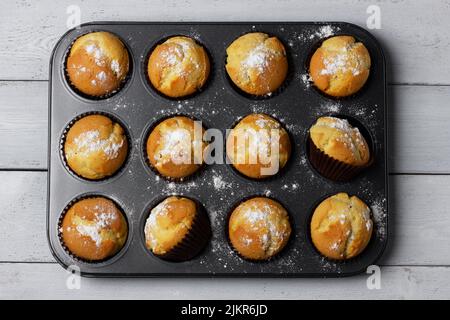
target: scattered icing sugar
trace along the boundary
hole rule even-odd
[[[283,184],[285,185],[281,186],[281,190],[291,192],[293,192],[299,189],[300,187],[301,186],[297,183],[293,183],[291,184]]]
[[[191,160],[192,147],[190,146],[196,141],[192,141],[190,132],[186,129],[182,128],[176,128],[170,131],[163,134],[162,138],[160,142],[161,149],[155,153],[154,158],[157,162],[163,164],[171,161],[175,163],[185,163]]]
[[[106,79],[106,73],[103,71],[101,71],[97,73],[96,78],[100,81],[105,81]]]
[[[106,139],[101,139],[99,130],[92,130],[90,131],[84,132],[79,135],[74,139],[74,143],[76,147],[75,151],[68,152],[66,156],[70,159],[73,156],[80,153],[86,156],[94,152],[102,151],[107,157],[107,159],[115,159],[119,154],[119,152],[124,143],[124,139],[120,139],[120,142],[116,142],[117,138],[115,135],[111,135]]]
[[[357,59],[357,64],[353,65],[351,58],[350,60],[351,55],[346,51],[339,54],[328,57],[323,60],[324,68],[320,72],[321,75],[334,75],[340,72],[344,73],[350,71],[354,76],[359,75],[362,71],[362,64]]]
[[[76,229],[81,235],[90,237],[96,244],[97,247],[99,247],[103,240],[101,233],[102,230],[109,227],[116,218],[117,220],[117,215],[113,213],[109,212],[101,212],[101,211],[97,213],[96,212],[94,222],[90,224],[81,224],[77,225]],[[94,210],[103,210],[99,206],[95,206]]]
[[[305,73],[300,75],[300,78],[302,82],[306,88],[310,88],[312,83],[312,79],[309,73]]]
[[[343,135],[339,138],[334,139],[343,143],[346,147],[351,149],[353,153],[358,153],[358,147],[363,148],[365,147],[364,141],[365,141],[357,127],[352,127],[346,119],[344,119],[333,117],[323,117],[315,124],[318,126],[323,126],[336,129],[343,132]],[[329,119],[331,121],[325,121]]]
[[[383,240],[386,236],[386,220],[387,214],[385,209],[386,207],[386,198],[380,198],[372,202],[372,203],[370,207],[376,228],[377,235]]]
[[[287,231],[275,222],[279,219],[272,219],[273,214],[274,212],[272,207],[266,204],[261,207],[253,205],[248,206],[243,213],[243,218],[245,218],[250,228],[249,232],[255,232],[259,233],[258,238],[262,249],[268,252],[275,250],[277,250],[278,246],[288,235]],[[244,239],[244,244],[249,242]]]
[[[300,34],[296,34],[296,40],[303,42],[308,41],[319,39],[324,39],[332,36],[336,34],[340,29],[339,27],[330,25],[324,25],[317,29],[314,29],[314,31],[308,30]]]
[[[167,215],[168,211],[167,204],[168,204],[167,200],[164,200],[152,209],[150,214],[147,220],[147,224],[151,227],[155,227],[156,225],[156,221],[159,216],[162,216]]]
[[[337,242],[335,242],[331,244],[330,249],[334,251],[336,251],[339,247],[339,243]]]
[[[110,64],[110,66],[111,70],[115,73],[117,77],[120,77],[122,72],[121,69],[119,62],[115,59],[113,59]]]
[[[95,63],[99,66],[104,66],[105,64],[104,53],[102,49],[94,43],[91,43],[87,45],[86,44],[85,49],[88,54],[93,56],[95,60]]]
[[[264,72],[268,65],[269,60],[273,57],[274,53],[270,51],[264,43],[257,45],[248,55],[247,58],[242,61],[242,65],[247,68],[257,68],[259,72]]]
[[[216,190],[220,190],[226,188],[228,184],[223,180],[221,176],[214,176],[213,179],[214,186]]]
[[[326,25],[321,27],[320,27],[317,32],[311,35],[310,34],[310,39],[313,39],[317,37],[320,38],[324,38],[332,36],[339,29],[338,27],[334,27],[330,25]]]

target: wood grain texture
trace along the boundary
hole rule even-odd
[[[450,175],[429,175],[427,174],[450,174],[450,129],[448,125],[450,93],[450,66],[448,62],[450,42],[450,2],[445,0],[378,0],[342,0],[338,2],[298,0],[227,1],[191,0],[154,0],[142,1],[100,0],[93,2],[65,0],[59,1],[3,0],[0,5],[0,133],[0,244],[0,298],[54,298],[89,299],[98,298],[209,299],[212,291],[216,299],[265,299],[337,298],[360,299],[376,298],[389,299],[426,298],[450,299],[450,212],[446,205],[450,192]],[[47,244],[45,220],[46,212],[46,172],[1,170],[45,170],[47,166],[47,81],[28,81],[33,80],[48,80],[48,65],[52,48],[66,30],[67,7],[74,4],[81,8],[81,23],[97,20],[135,21],[348,21],[366,28],[367,6],[375,4],[380,6],[382,29],[371,31],[382,43],[388,62],[389,87],[390,173],[412,173],[421,175],[391,175],[390,180],[390,242],[382,260],[382,290],[370,290],[366,288],[367,275],[339,279],[82,279],[81,290],[67,290],[66,285],[67,273],[55,263]]]
[[[184,1],[170,0],[133,1],[107,0],[78,2],[73,0],[55,1],[50,0],[36,1],[3,0],[0,14],[0,80],[48,79],[48,63],[51,50],[60,36],[66,31],[67,6],[75,4],[81,8],[81,23],[97,20],[132,21],[295,21],[347,21],[366,27],[366,21],[369,16],[366,12],[368,5],[377,4],[381,10],[381,29],[373,31],[384,47],[391,67],[390,82],[402,83],[450,84],[450,66],[447,62],[450,42],[450,20],[448,19],[450,8],[448,1],[442,0],[433,1],[432,6],[428,0],[379,1],[355,0],[344,0],[335,4],[325,0],[316,0],[312,6],[310,0],[279,0],[251,1],[231,0],[227,1],[191,0]]]
[[[389,111],[390,173],[450,173],[450,128],[448,124],[449,115],[448,102],[450,98],[450,86],[411,86],[395,85],[389,87]],[[47,82],[23,81],[0,81],[0,104],[1,108],[0,127],[0,169],[47,169],[47,141],[48,121]]]
[[[382,267],[381,272],[381,290],[369,290],[366,285],[368,274],[363,274],[355,277],[339,279],[250,279],[241,278],[227,279],[223,278],[209,279],[97,279],[81,278],[79,290],[68,290],[66,284],[69,274],[57,265],[53,264],[0,264],[0,298],[19,299],[158,299],[210,299],[213,293],[214,299],[343,299],[345,294],[345,299],[450,299],[450,267]]]
[[[383,258],[380,263],[384,265],[450,265],[450,213],[447,208],[437,205],[433,206],[429,203],[444,203],[450,193],[450,176],[401,176],[391,176],[390,183],[391,187],[390,230],[392,234],[388,247]],[[46,172],[0,172],[0,201],[3,205],[0,217],[0,243],[8,243],[9,245],[0,247],[0,262],[54,262],[47,245],[45,224],[46,216]]]
[[[48,109],[48,105],[47,82],[35,82],[31,81],[23,82],[4,82],[0,81],[0,169],[12,169],[16,168],[29,169],[42,169],[47,167]]]
[[[0,203],[2,203],[2,209],[0,209],[0,243],[5,244],[0,246],[0,261],[25,261],[29,262],[42,261],[53,261],[47,242],[46,235],[46,192],[47,174],[44,172],[21,172],[10,171],[6,172],[0,172]]]

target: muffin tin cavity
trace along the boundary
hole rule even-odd
[[[105,195],[98,193],[85,193],[87,194],[82,194],[75,197],[66,205],[60,214],[58,220],[56,233],[58,238],[60,248],[62,248],[67,256],[79,264],[86,264],[92,267],[99,268],[115,263],[125,254],[129,245],[130,245],[133,233],[132,227],[129,222],[129,218],[118,201]],[[64,244],[62,233],[62,223],[66,215],[70,208],[80,201],[95,198],[103,198],[112,202],[122,215],[126,223],[127,229],[127,236],[122,248],[112,255],[103,259],[95,260],[88,260],[80,257],[71,252],[69,248]],[[96,240],[92,230],[86,230],[86,236],[91,238],[92,240]],[[105,222],[103,222],[97,227],[104,227]]]
[[[63,62],[61,65],[62,75],[63,80],[70,92],[71,92],[77,97],[86,102],[95,102],[109,98],[119,93],[125,88],[132,77],[133,71],[133,56],[129,47],[125,41],[118,35],[116,33],[105,30],[94,30],[90,31],[86,31],[75,38],[68,47],[64,55]],[[126,74],[114,90],[108,90],[103,94],[95,95],[84,92],[73,83],[70,77],[68,69],[68,61],[71,51],[77,40],[84,36],[96,33],[108,33],[119,40],[122,44],[128,55],[128,69]],[[92,64],[91,58],[87,55],[93,55],[95,60],[94,62],[99,68],[104,67],[105,62],[101,60],[105,48],[98,48],[98,46],[88,45],[87,54],[84,58],[80,58],[78,62],[78,72],[72,76],[78,76],[84,72],[87,72],[87,65]],[[104,71],[98,71],[95,77],[90,81],[95,85],[102,81],[106,81],[108,76]],[[120,68],[116,60],[111,61],[111,68],[115,74]],[[110,47],[109,50],[113,50]]]
[[[214,60],[207,47],[199,36],[198,34],[193,34],[183,30],[184,31],[174,34],[166,35],[161,38],[154,41],[147,47],[143,56],[140,69],[141,77],[145,86],[151,94],[157,96],[166,101],[179,101],[194,98],[206,90],[211,82],[215,72]],[[165,94],[156,88],[152,83],[149,76],[149,62],[152,54],[158,46],[175,37],[185,37],[191,39],[198,45],[203,48],[209,63],[209,69],[207,77],[203,84],[192,93],[177,97],[173,97]]]
[[[151,256],[169,263],[178,263],[182,262],[187,263],[194,258],[203,252],[209,243],[211,236],[211,227],[207,212],[202,203],[193,197],[184,195],[173,194],[165,197],[158,197],[150,202],[143,213],[140,223],[141,237],[145,251]],[[170,198],[175,198],[182,199],[186,199],[193,202],[195,205],[196,215],[193,220],[190,229],[179,240],[175,245],[170,248],[163,254],[158,254],[154,252],[148,246],[147,241],[149,241],[146,234],[147,223],[151,214],[155,214],[152,210],[159,206]],[[168,210],[162,213],[159,209],[161,215],[167,216],[169,214]],[[171,236],[176,238],[176,234],[172,234]],[[157,223],[155,219],[152,223]],[[160,243],[158,245],[164,245],[166,244]],[[167,236],[167,229],[166,231],[166,238]]]
[[[388,213],[387,145],[386,118],[386,74],[384,57],[378,42],[366,31],[349,23],[156,23],[89,23],[69,31],[60,39],[53,52],[50,67],[49,120],[49,153],[47,230],[50,247],[57,261],[65,268],[75,264],[79,266],[82,275],[105,277],[124,276],[217,276],[302,277],[309,276],[332,277],[356,274],[364,271],[380,257],[387,243]],[[128,238],[122,250],[104,262],[82,261],[66,250],[61,242],[59,229],[61,220],[71,204],[79,199],[98,195],[113,200],[123,210],[129,229]],[[222,163],[204,165],[193,174],[183,179],[166,179],[149,164],[146,146],[151,131],[162,121],[175,116],[184,116],[201,121],[205,130],[216,129],[223,133],[216,145],[223,153]],[[312,245],[309,233],[311,213],[323,197],[340,192],[358,196],[371,208],[374,225],[374,231],[368,247],[358,256],[347,261],[332,261],[319,254]],[[100,98],[86,97],[72,88],[65,74],[67,55],[75,40],[81,36],[99,30],[115,34],[123,43],[129,52],[130,70],[124,84],[116,93]],[[151,210],[157,203],[172,195],[186,197],[196,201],[202,207],[211,229],[202,233],[209,240],[204,248],[191,259],[174,263],[153,254],[145,246],[144,227]],[[266,114],[278,121],[288,134],[291,145],[291,153],[286,165],[273,176],[263,179],[251,179],[239,173],[226,160],[226,131],[233,128],[243,117],[256,113]],[[94,181],[80,177],[68,167],[63,150],[66,134],[75,122],[84,116],[95,114],[105,115],[122,126],[128,141],[128,153],[122,167],[109,177]],[[359,129],[370,146],[373,164],[348,182],[337,182],[324,178],[309,164],[307,143],[308,131],[318,118],[325,115],[343,117]],[[229,213],[243,201],[256,196],[268,197],[280,203],[288,211],[291,228],[290,239],[283,249],[271,259],[256,263],[245,259],[235,252],[229,241],[227,233]],[[269,96],[251,96],[243,94],[234,86],[225,69],[227,47],[240,36],[252,32],[262,32],[278,38],[285,48],[288,61],[288,74],[281,87]],[[351,35],[366,46],[371,55],[372,65],[368,81],[358,93],[344,99],[329,98],[317,91],[309,81],[307,64],[314,47],[332,35]],[[152,88],[147,77],[148,58],[155,46],[176,35],[190,37],[200,43],[209,55],[211,66],[209,77],[202,89],[191,95],[178,99],[168,98]]]
[[[163,179],[173,182],[185,182],[198,176],[205,167],[205,163],[199,164],[198,168],[193,172],[185,176],[180,177],[176,177],[165,175],[158,170],[150,161],[148,152],[147,143],[152,133],[158,125],[170,119],[179,117],[186,118],[193,121],[201,121],[201,120],[191,116],[183,114],[175,114],[171,115],[168,115],[154,122],[149,124],[145,130],[141,140],[142,140],[141,147],[142,160],[148,172],[157,175]],[[206,129],[202,120],[202,126],[203,130],[207,130]],[[202,135],[202,140],[207,146],[207,142],[203,141],[203,133]]]
[[[292,58],[290,54],[289,49],[280,37],[275,34],[272,34],[263,30],[261,31],[252,30],[239,34],[237,34],[235,38],[230,41],[224,49],[223,66],[223,76],[227,83],[234,93],[241,97],[251,100],[264,100],[272,98],[283,92],[292,79],[295,72],[293,67]],[[253,33],[260,33],[265,34],[270,38],[276,38],[284,48],[285,52],[285,58],[287,62],[287,72],[281,84],[276,88],[270,92],[258,95],[247,92],[241,88],[234,82],[227,69],[228,57],[227,50],[236,40],[240,40],[244,36],[252,34]],[[265,72],[269,74],[268,70],[264,70],[264,66],[268,63],[264,54],[258,53],[258,51],[255,47],[246,60],[249,60],[253,68],[262,68],[261,72]]]
[[[374,163],[377,156],[377,144],[374,142],[373,137],[366,125],[356,118],[345,114],[339,114],[327,113],[316,118],[305,131],[305,136],[304,149],[306,153],[306,158],[308,159],[308,163],[311,169],[312,170],[325,179],[328,179],[336,183],[348,182],[358,177],[358,175],[363,174],[365,170],[368,170]],[[358,169],[359,168],[354,168],[357,172],[349,174],[348,176],[343,179],[336,179],[330,176],[326,176],[326,174],[322,174],[320,171],[312,161],[310,151],[311,153],[311,144],[313,143],[310,138],[310,134],[309,130],[316,122],[320,117],[333,117],[341,119],[347,120],[351,127],[357,128],[367,143],[370,154],[370,158],[367,164]]]
[[[319,89],[314,83],[313,79],[311,78],[310,71],[311,60],[314,54],[322,45],[324,41],[337,36],[350,36],[354,38],[356,43],[360,42],[365,45],[363,38],[360,38],[354,34],[347,33],[343,33],[339,32],[338,34],[333,34],[323,38],[319,38],[311,44],[307,51],[308,53],[305,57],[303,67],[303,73],[308,76],[305,79],[318,95],[328,99],[337,101],[341,100],[352,99],[360,95],[364,95],[367,87],[369,86],[372,78],[371,74],[374,68],[379,68],[376,61],[371,58],[371,65],[367,79],[359,90],[350,95],[337,97],[329,94]],[[366,48],[369,54],[369,57],[373,57],[372,56],[371,50],[367,45]],[[339,64],[334,67],[339,68]]]
[[[313,242],[311,232],[311,222],[314,214],[318,206],[327,199],[336,195],[336,193],[330,193],[326,194],[313,203],[313,205],[309,208],[308,215],[306,215],[304,222],[306,226],[306,235],[310,248],[310,253],[316,255],[318,259],[322,259],[331,265],[342,265],[356,263],[361,263],[365,258],[365,251],[369,251],[373,250],[373,246],[376,246],[375,240],[379,231],[376,227],[381,225],[376,223],[377,219],[376,214],[373,209],[375,207],[373,203],[365,202],[369,200],[364,196],[357,194],[348,194],[349,197],[356,196],[363,202],[371,209],[370,218],[373,222],[372,227],[372,236],[364,250],[359,254],[353,257],[340,260],[333,259],[325,256],[317,249]]]
[[[238,170],[230,158],[227,150],[228,146],[228,140],[231,130],[225,138],[224,149],[223,151],[226,163],[236,174],[246,179],[257,181],[269,180],[270,179],[275,179],[281,175],[282,175],[291,162],[292,155],[295,151],[293,147],[294,143],[288,129],[283,123],[273,116],[266,113],[257,112],[255,113],[251,113],[237,119],[229,129],[235,129],[237,125],[241,123],[243,119],[248,119],[249,116],[257,115],[261,115],[265,119],[262,121],[273,120],[279,125],[280,130],[282,130],[285,132],[280,132],[280,141],[282,135],[285,135],[284,139],[289,141],[284,141],[286,149],[284,154],[287,154],[287,159],[284,165],[280,164],[277,172],[273,174],[263,175],[264,176],[255,177],[248,175]],[[253,124],[261,119],[257,119],[257,120],[250,123]],[[263,130],[270,130],[267,128],[260,128]],[[237,133],[236,137],[240,136]],[[248,146],[247,150],[251,148]],[[246,125],[248,126],[248,121]]]
[[[97,111],[90,111],[75,117],[65,126],[60,139],[59,152],[61,161],[67,171],[75,177],[86,182],[103,182],[114,178],[120,175],[125,167],[126,167],[133,150],[131,141],[132,141],[129,130],[122,120],[118,119],[117,116],[110,113]],[[67,134],[76,122],[89,116],[93,116],[95,115],[103,116],[111,120],[113,124],[115,123],[119,124],[123,131],[127,144],[126,153],[125,158],[120,166],[115,170],[101,178],[90,178],[77,173],[68,163],[67,156],[65,152],[65,146],[67,138]],[[120,149],[124,146],[113,143],[103,145],[97,141],[98,136],[94,136],[92,137],[86,137],[83,147],[94,151],[100,151],[104,150],[105,153],[110,153],[117,158]],[[86,135],[92,132],[85,132]]]
[[[263,194],[255,195],[248,196],[233,204],[227,214],[225,228],[224,232],[229,246],[233,253],[241,259],[247,262],[254,263],[264,264],[265,263],[276,263],[276,259],[282,259],[289,250],[294,238],[299,235],[294,234],[293,230],[295,230],[294,222],[290,214],[283,205],[283,203],[272,197]],[[230,238],[230,218],[235,211],[238,207],[246,202],[256,198],[267,199],[267,200],[276,202],[283,207],[287,212],[287,219],[291,230],[289,235],[285,243],[278,252],[274,254],[267,258],[261,259],[256,259],[244,256],[234,247]],[[254,216],[250,218],[255,220],[252,222],[257,222],[255,218],[259,218]],[[254,242],[257,239],[246,240]]]

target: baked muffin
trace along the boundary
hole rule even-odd
[[[368,206],[356,196],[349,197],[347,193],[339,193],[326,199],[315,209],[311,222],[311,237],[314,245],[320,253],[329,258],[340,260],[349,259],[358,255],[365,249],[371,238],[373,227],[373,223],[370,217],[370,210]]]
[[[70,83],[78,90],[84,94],[95,97],[99,97],[106,96],[118,90],[127,76],[129,69],[129,55],[127,49],[119,38],[108,32],[92,32],[78,38],[73,44],[71,48],[67,59],[66,68]]]
[[[263,197],[256,197],[243,202],[233,210],[230,216],[228,226],[228,231],[229,239],[233,247],[243,258],[251,260],[268,260],[277,254],[284,248],[288,241],[291,233],[291,227],[288,214],[284,207],[279,203],[271,199]]]
[[[203,163],[203,151],[206,146],[203,140],[203,136],[204,130],[200,123],[184,116],[176,116],[167,119],[158,124],[151,132],[147,140],[147,155],[151,166],[165,178],[180,180],[194,173],[200,168]],[[195,128],[198,124],[198,130],[195,134]]]
[[[191,259],[197,255],[205,247],[211,236],[211,231],[208,218],[202,207],[192,200],[184,197],[170,196],[153,208],[146,222],[144,231],[146,247],[155,255],[163,259],[175,261],[183,261]]]
[[[257,96],[269,95],[278,89],[283,83],[286,78],[288,70],[288,65],[285,48],[279,39],[270,36],[264,33],[255,32],[246,34],[235,40],[227,49],[227,58],[226,69],[230,78],[236,86],[246,93]]]
[[[116,254],[124,245],[127,239],[128,231],[128,227],[126,219],[120,209],[115,205],[113,201],[103,197],[94,197],[80,200],[73,204],[64,215],[60,229],[60,233],[63,244],[71,254],[80,259],[91,261],[98,261],[106,259]]]
[[[362,42],[358,42],[351,36],[335,36],[324,41],[321,46],[316,50],[311,59],[310,64],[310,74],[315,86],[323,92],[331,96],[338,97],[343,97],[352,95],[361,89],[367,81],[369,75],[371,64],[370,54]]]
[[[123,128],[120,124],[112,121],[109,117],[102,115],[88,115],[78,120],[70,127],[65,138],[64,147],[64,153],[67,164],[76,174],[87,179],[96,180],[104,178],[112,175],[120,169],[126,159],[128,151],[128,141]]]
[[[176,36],[170,38],[163,43],[157,46],[150,55],[148,63],[148,76],[154,88],[166,96],[173,98],[178,98],[190,95],[203,87],[209,75],[210,69],[210,64],[208,56],[204,48],[194,40],[188,37],[180,36]]]
[[[250,114],[242,119],[230,132],[227,138],[227,154],[230,161],[239,172],[248,177],[256,179],[266,178],[275,174],[286,165],[291,153],[291,145],[288,133],[286,131],[276,119],[264,114]],[[272,149],[279,153],[272,153]]]
[[[309,142],[310,148],[309,157],[313,166],[325,177],[335,180],[347,180],[352,178],[363,169],[370,165],[371,161],[371,153],[367,142],[357,127],[351,126],[347,120],[335,117],[320,117],[313,126],[309,129]]]

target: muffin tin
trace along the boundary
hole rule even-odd
[[[252,23],[167,23],[102,22],[85,24],[68,32],[60,39],[53,52],[50,65],[49,108],[49,155],[47,221],[47,231],[51,252],[64,268],[77,264],[84,276],[219,276],[298,277],[311,276],[326,277],[350,275],[362,272],[380,257],[387,243],[388,211],[387,205],[388,187],[387,171],[386,92],[386,72],[384,56],[378,43],[372,35],[360,27],[343,22],[321,23],[310,22]],[[184,115],[202,120],[204,127],[220,129],[223,133],[244,116],[255,112],[266,113],[280,121],[290,134],[293,150],[289,163],[274,177],[258,181],[246,178],[238,173],[228,164],[205,165],[198,173],[182,182],[172,182],[162,178],[149,168],[143,146],[149,129],[162,119],[172,115]],[[58,236],[60,217],[75,199],[101,194],[115,201],[123,211],[128,221],[129,235],[124,248],[115,256],[105,261],[94,263],[82,261],[66,252]],[[103,113],[121,121],[130,140],[128,159],[123,168],[112,177],[98,181],[91,181],[80,178],[71,173],[61,156],[61,143],[68,126],[82,114]],[[168,262],[153,255],[145,248],[143,229],[152,205],[171,194],[183,195],[200,202],[208,213],[212,229],[212,239],[204,251],[194,259],[183,262]],[[129,75],[121,90],[104,99],[91,99],[76,92],[67,81],[65,71],[65,58],[72,43],[79,36],[92,31],[109,31],[119,36],[129,50],[131,61]],[[309,225],[312,213],[318,203],[328,196],[339,192],[345,192],[359,197],[371,207],[374,221],[374,233],[366,250],[356,258],[344,262],[327,260],[315,250],[309,235]],[[374,153],[374,164],[351,181],[335,182],[321,177],[309,163],[307,145],[308,128],[322,115],[333,115],[355,119],[364,126]],[[289,243],[281,253],[271,260],[262,262],[245,261],[235,253],[228,242],[226,226],[229,214],[238,203],[255,195],[267,196],[280,202],[288,211],[292,220],[292,234]],[[286,47],[289,64],[289,76],[281,91],[263,99],[244,95],[232,85],[225,72],[226,48],[231,42],[243,34],[257,31],[278,37]],[[207,85],[201,92],[180,100],[167,99],[153,89],[146,76],[146,64],[149,53],[156,44],[172,35],[184,35],[192,37],[205,46],[211,59],[211,73]],[[363,89],[353,96],[338,100],[320,93],[308,80],[308,62],[313,51],[328,36],[349,34],[365,44],[372,58],[371,74]]]

